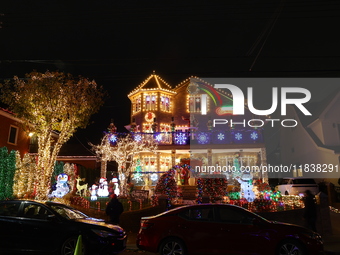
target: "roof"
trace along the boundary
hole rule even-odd
[[[174,94],[176,93],[168,83],[164,81],[161,77],[155,74],[155,72],[152,74],[136,88],[127,96],[129,97],[141,91],[155,90],[159,91],[159,90]]]
[[[338,94],[340,93],[340,89],[337,89],[337,90],[330,94],[322,100],[318,102],[314,102],[308,105],[307,106],[308,110],[312,113],[312,116],[306,116],[294,105],[295,112],[296,112],[303,126],[306,127],[312,123],[319,118],[322,114],[333,101]]]
[[[298,117],[303,127],[311,138],[312,138],[314,142],[318,147],[328,149],[334,151],[334,153],[340,153],[340,145],[330,146],[323,144],[321,140],[319,138],[312,130],[309,125],[320,118],[320,117],[327,109],[333,102],[340,93],[340,89],[338,89],[319,102],[315,102],[310,104],[307,106],[308,110],[312,113],[312,116],[305,116],[294,104],[294,110]]]

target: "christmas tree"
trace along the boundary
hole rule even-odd
[[[174,177],[175,177],[176,169],[174,168],[172,168],[169,170],[161,176],[156,186],[155,191],[156,194],[162,194],[166,196],[167,197],[168,205],[170,205],[170,201],[177,196],[177,184]]]

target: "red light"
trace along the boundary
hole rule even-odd
[[[147,229],[154,225],[154,224],[149,222],[145,220],[142,220],[141,223],[141,228],[143,229]]]

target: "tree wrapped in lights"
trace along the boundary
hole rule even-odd
[[[50,72],[40,73],[35,71],[25,75],[25,79],[20,79],[15,76],[14,79],[7,81],[0,86],[2,89],[1,100],[10,106],[11,110],[24,122],[23,124],[36,134],[38,138],[38,156],[36,170],[36,199],[47,199],[54,166],[56,159],[61,147],[73,134],[77,129],[86,127],[92,114],[98,111],[103,102],[104,91],[94,82],[80,76],[75,78],[70,74],[66,74],[62,72]]]
[[[35,190],[35,185],[34,187],[35,182],[36,174],[35,176],[36,164],[34,157],[30,156],[29,154],[25,154],[22,160],[21,159],[19,153],[17,153],[16,158],[16,170],[14,178],[13,193],[13,195],[17,198],[31,198],[34,196]]]
[[[112,161],[116,161],[118,165],[119,182],[120,194],[124,197],[128,196],[128,190],[127,183],[129,178],[132,171],[136,167],[136,163],[133,157],[141,152],[146,151],[155,153],[157,148],[157,144],[151,136],[145,136],[140,139],[136,139],[130,134],[123,136],[116,136],[116,137],[113,143],[111,137],[113,134],[109,133],[104,135],[100,145],[92,145],[93,149],[102,162]]]

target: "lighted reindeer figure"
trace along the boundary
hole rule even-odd
[[[77,190],[76,194],[81,196],[85,196],[86,193],[88,188],[88,184],[87,183],[82,185],[79,184],[82,179],[78,176],[76,180],[77,181],[76,188],[77,186]]]

